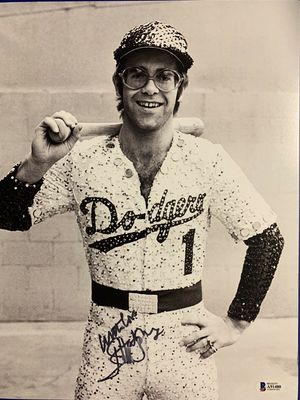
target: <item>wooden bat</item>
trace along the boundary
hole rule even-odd
[[[81,123],[83,127],[81,133],[82,139],[88,139],[96,136],[103,135],[113,135],[118,133],[121,127],[122,123]],[[199,118],[193,118],[174,118],[174,128],[184,133],[191,134],[195,136],[202,136],[204,129],[204,125],[203,121]]]
[[[82,127],[81,136],[80,140],[89,139],[97,136],[104,135],[114,135],[118,133],[123,123],[81,123]],[[174,128],[182,132],[187,134],[191,134],[195,136],[199,136],[203,134],[204,126],[203,121],[199,118],[174,118]],[[52,142],[56,143],[60,143],[64,141],[68,136],[64,137],[60,134],[55,133],[49,130],[48,135]],[[69,133],[71,133],[71,129]]]

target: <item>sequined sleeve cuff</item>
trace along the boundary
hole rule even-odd
[[[260,310],[260,306],[266,295],[271,283],[278,264],[281,253],[283,248],[284,242],[283,238],[276,223],[275,223],[261,233],[251,237],[244,242],[248,247],[245,258],[242,272],[237,292],[229,308],[228,313],[228,317],[238,320],[244,320],[251,322],[255,320]]]
[[[32,206],[34,197],[39,190],[43,182],[43,178],[34,184],[30,184],[19,181],[16,177],[16,173],[20,163],[13,167],[7,176],[0,181],[0,205],[1,209],[0,214],[0,228],[3,229],[12,231],[17,230],[23,231],[28,230],[31,226],[31,218],[28,209],[28,207]]]

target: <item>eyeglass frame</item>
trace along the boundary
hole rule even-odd
[[[151,75],[145,70],[143,68],[137,67],[131,66],[133,67],[128,67],[123,70],[123,71],[118,73],[118,74],[121,78],[124,85],[128,88],[132,90],[139,90],[145,87],[151,79],[153,81],[156,88],[161,91],[165,93],[168,93],[177,88],[178,88],[184,79],[184,78],[180,73],[175,70],[168,68],[162,69],[158,71],[153,75]],[[140,70],[149,76],[144,85],[138,88],[134,88],[130,86],[125,82],[124,73],[127,70],[131,68],[135,68]],[[167,90],[167,91],[160,88],[156,85],[155,79],[156,75],[164,71],[170,71],[177,75],[179,79],[177,83],[173,89]]]

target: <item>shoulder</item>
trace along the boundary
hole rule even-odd
[[[204,159],[208,161],[217,159],[224,151],[223,147],[219,144],[214,143],[207,139],[202,137],[196,137],[190,134],[181,133],[178,130],[177,135],[177,140],[184,145],[182,145],[186,152],[195,157],[198,158]]]
[[[81,159],[92,158],[98,155],[102,155],[107,152],[108,144],[111,140],[111,136],[99,136],[89,139],[84,139],[77,142],[71,151],[70,155],[73,161]]]

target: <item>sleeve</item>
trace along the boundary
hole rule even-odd
[[[270,286],[278,264],[284,245],[284,240],[276,223],[275,223],[261,233],[254,236],[244,242],[248,247],[245,258],[242,272],[238,288],[235,296],[228,310],[228,316],[233,319],[244,320],[251,322],[256,318],[260,310],[260,307],[267,293]]]
[[[14,231],[18,230],[23,231],[29,230],[31,226],[31,217],[28,209],[33,203],[34,196],[40,189],[43,182],[43,179],[33,184],[30,184],[19,181],[16,177],[16,173],[20,163],[13,167],[6,177],[3,178],[0,182],[0,229]]]
[[[224,224],[230,234],[236,241],[245,240],[257,234],[261,233],[272,224],[276,221],[276,215],[249,181],[239,167],[231,158],[220,145],[214,145],[218,148],[213,162],[214,174],[214,182],[210,204],[210,212]]]
[[[43,177],[43,183],[40,189],[34,198],[33,205],[28,209],[31,216],[32,224],[37,224],[57,214],[62,214],[66,212],[74,210],[75,202],[73,193],[72,172],[72,161],[71,152],[69,154],[54,164]]]

